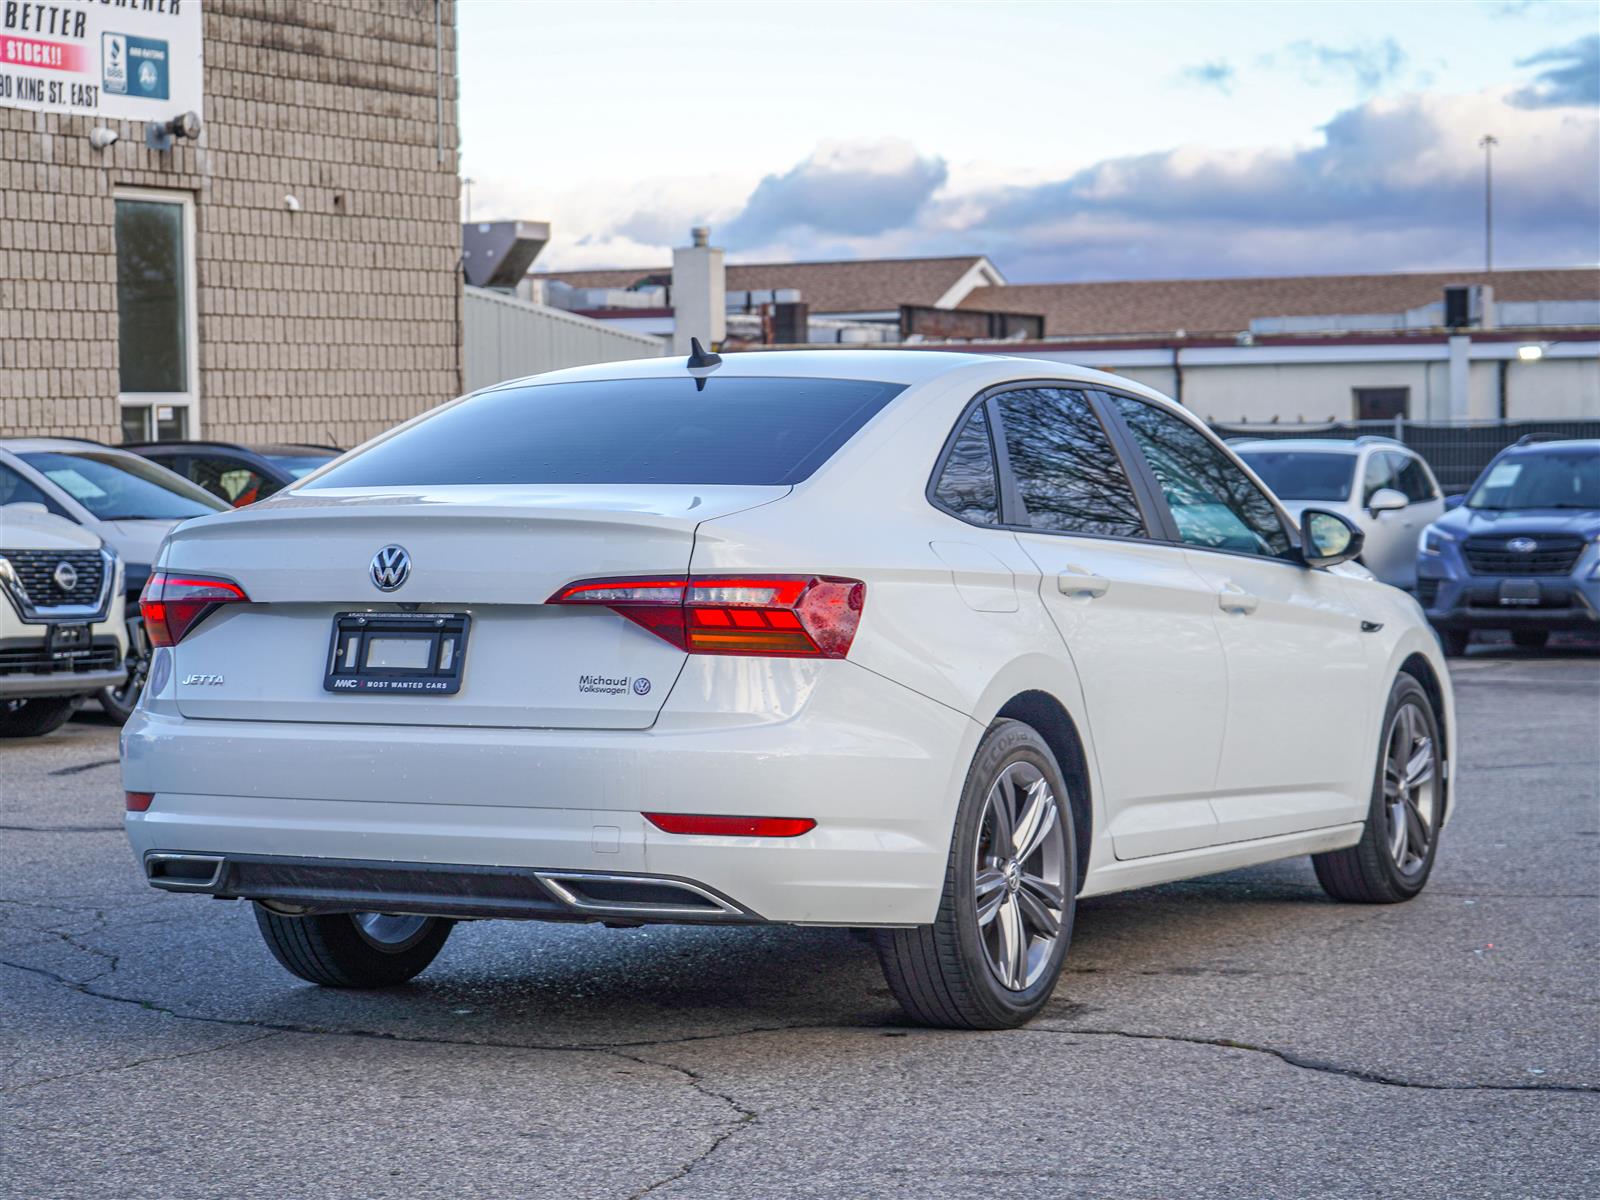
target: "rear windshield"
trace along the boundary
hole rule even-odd
[[[1348,498],[1351,492],[1357,458],[1354,454],[1332,452],[1252,450],[1239,452],[1241,457],[1262,479],[1276,496],[1285,500],[1339,501]]]
[[[900,391],[903,385],[851,380],[735,377],[707,379],[703,391],[687,376],[679,378],[560,383],[493,390],[447,408],[365,451],[306,485],[309,489],[454,484],[605,484],[788,485],[806,479]]]

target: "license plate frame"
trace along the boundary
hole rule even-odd
[[[325,666],[324,691],[335,694],[445,696],[457,694],[461,688],[471,620],[466,613],[398,612],[358,612],[336,612]],[[418,643],[425,663],[422,667],[375,665],[370,661],[376,648],[399,643]]]
[[[46,653],[52,660],[67,661],[88,656],[92,650],[92,626],[90,622],[51,623],[46,630]]]

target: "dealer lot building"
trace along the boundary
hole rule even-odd
[[[2,0],[0,15],[0,434],[76,435],[109,441],[194,437],[354,444],[460,391],[460,244],[453,0]]]

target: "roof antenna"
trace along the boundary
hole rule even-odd
[[[687,361],[687,369],[695,379],[697,391],[703,391],[709,374],[723,363],[720,354],[706,352],[697,337],[691,337],[691,352]]]

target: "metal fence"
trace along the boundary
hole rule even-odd
[[[1451,422],[1427,422],[1396,418],[1392,419],[1313,424],[1263,423],[1216,423],[1211,427],[1222,438],[1329,438],[1351,440],[1364,436],[1383,436],[1401,442],[1421,455],[1429,463],[1446,494],[1465,492],[1497,452],[1524,437],[1600,439],[1600,420],[1467,420]]]

